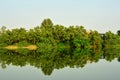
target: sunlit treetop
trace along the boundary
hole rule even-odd
[[[53,21],[52,23],[51,19],[47,18],[49,19],[44,19],[42,23],[41,22],[41,27],[45,27],[47,29],[48,28],[52,28],[53,26]]]

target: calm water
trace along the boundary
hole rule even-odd
[[[116,60],[111,61],[113,62],[108,62],[102,59],[97,63],[88,64],[83,68],[72,68],[66,67],[62,69],[57,70],[56,68],[50,76],[48,76],[44,75],[42,71],[41,70],[29,65],[27,65],[23,67],[18,67],[10,65],[5,69],[0,68],[0,80],[120,80],[120,75],[119,77],[120,71],[120,63]]]
[[[47,51],[45,50],[40,52],[40,50],[38,51],[26,51],[24,54],[23,51],[18,53],[17,51],[1,51],[0,49],[0,80],[120,80],[120,57],[120,49],[113,49],[95,50],[84,50],[77,49],[73,50],[67,50]]]

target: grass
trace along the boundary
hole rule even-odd
[[[18,46],[14,46],[10,45],[3,48],[10,50],[14,50],[18,49]]]
[[[23,48],[30,50],[36,50],[38,47],[35,45],[28,45],[30,46],[22,47]]]
[[[30,50],[36,50],[38,47],[35,45],[24,46],[22,47],[10,45],[3,48],[10,50],[15,50],[21,48],[27,49]]]

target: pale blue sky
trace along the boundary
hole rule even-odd
[[[0,28],[3,24],[4,25],[8,28],[24,27],[28,29],[36,26],[41,24],[41,23],[44,18],[51,18],[54,24],[61,24],[65,26],[76,25],[83,25],[86,29],[90,29],[97,30],[100,32],[105,32],[109,30],[110,30],[115,33],[116,31],[120,29],[120,0],[0,0]]]

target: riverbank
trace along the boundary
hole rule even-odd
[[[2,47],[9,50],[15,50],[21,48],[31,50],[36,50],[38,47],[35,45],[30,45],[21,47],[12,45],[8,45],[10,46]]]

